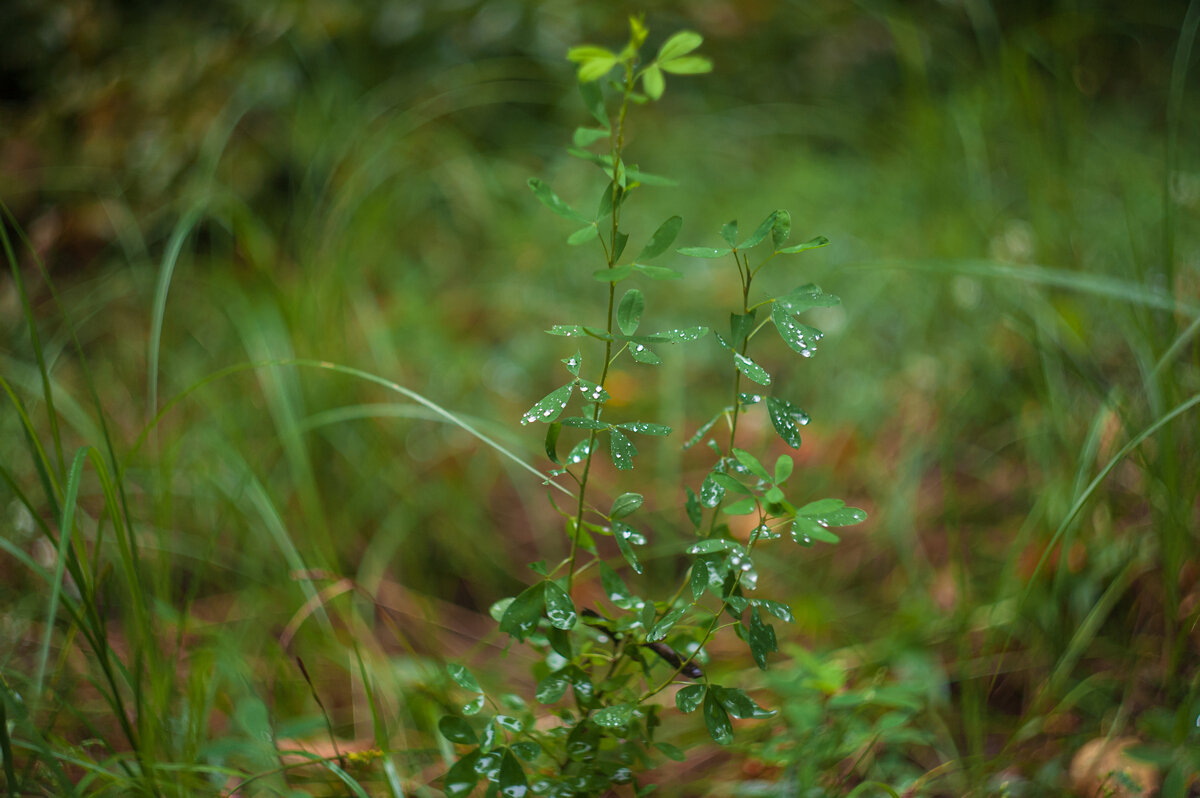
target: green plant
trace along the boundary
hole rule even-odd
[[[652,584],[633,590],[609,562],[607,537],[632,573],[644,573],[636,548],[647,542],[634,519],[646,497],[628,490],[603,505],[594,497],[594,464],[602,447],[619,473],[633,469],[638,449],[629,434],[667,436],[672,428],[659,423],[611,418],[605,408],[610,366],[625,356],[648,368],[662,363],[658,350],[669,344],[693,342],[710,334],[707,325],[640,333],[647,302],[641,290],[631,287],[617,300],[617,285],[626,279],[681,280],[684,274],[650,263],[673,245],[683,221],[676,215],[664,221],[632,260],[623,258],[629,237],[623,227],[625,203],[643,186],[672,184],[626,160],[626,115],[632,106],[662,97],[665,74],[695,74],[710,71],[711,62],[695,53],[702,37],[690,31],[675,33],[648,62],[638,56],[648,33],[640,19],[632,18],[630,41],[620,53],[588,45],[571,49],[583,101],[598,126],[577,128],[569,154],[597,166],[607,178],[594,216],[579,212],[536,177],[528,183],[542,205],[581,226],[566,240],[574,246],[597,242],[604,262],[592,275],[608,291],[603,324],[558,324],[548,333],[579,340],[581,346],[562,361],[571,378],[532,406],[520,420],[546,424],[545,452],[559,468],[550,475],[572,481],[573,505],[561,509],[569,551],[557,565],[531,564],[540,579],[515,597],[500,601],[491,609],[501,631],[538,652],[536,700],[549,718],[512,693],[492,694],[462,665],[450,665],[450,676],[473,696],[462,713],[441,718],[441,734],[463,747],[443,781],[448,795],[467,795],[483,780],[492,794],[597,794],[615,784],[632,783],[635,794],[650,792],[636,778],[659,755],[683,760],[683,750],[656,737],[662,706],[655,698],[675,687],[675,705],[686,714],[700,709],[710,736],[720,745],[732,742],[732,718],[766,718],[774,715],[741,689],[713,681],[705,668],[707,644],[717,632],[730,629],[745,642],[759,669],[779,647],[770,618],[793,620],[787,604],[758,596],[756,561],[768,544],[786,536],[803,546],[839,541],[830,528],[860,523],[867,515],[835,498],[793,503],[784,490],[795,464],[782,454],[770,469],[737,443],[740,416],[764,408],[777,434],[794,449],[809,415],[786,398],[753,392],[771,385],[771,374],[749,355],[750,343],[771,323],[789,348],[808,358],[823,334],[795,318],[809,309],[837,305],[840,299],[809,283],[781,296],[760,298],[751,292],[756,276],[776,257],[826,246],[824,236],[789,246],[790,213],[776,210],[741,241],[736,220],[721,227],[722,247],[684,247],[677,252],[698,259],[732,259],[739,279],[740,303],[731,314],[727,333],[711,331],[729,361],[731,402],[699,427],[683,447],[706,443],[716,458],[698,490],[687,487],[683,509],[693,534],[680,553],[690,558],[678,588],[651,599]],[[578,606],[582,579],[598,579],[608,604],[591,609]],[[722,419],[729,427],[722,443],[706,437]],[[567,429],[581,435],[562,458],[559,453]],[[747,518],[746,532],[736,534],[726,519]],[[751,251],[769,241],[769,254],[752,262]],[[574,398],[583,406],[577,415],[563,415]],[[587,149],[596,142],[608,142],[606,154]],[[604,82],[614,68],[620,78]]]

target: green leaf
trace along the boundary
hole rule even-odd
[[[553,704],[560,700],[565,694],[570,683],[566,675],[561,670],[548,675],[538,683],[535,694],[536,700],[543,704]]]
[[[722,257],[731,253],[733,249],[727,248],[720,249],[708,247],[686,247],[675,250],[680,254],[690,257],[713,259]]]
[[[510,748],[517,756],[526,761],[531,762],[535,761],[541,755],[542,749],[540,745],[535,742],[529,741],[522,741],[511,744]]]
[[[684,713],[690,713],[699,707],[705,696],[706,692],[706,685],[702,684],[695,684],[684,687],[675,694],[675,702],[678,709]]]
[[[642,85],[648,97],[653,100],[658,100],[662,96],[665,86],[662,72],[657,65],[652,64],[646,68],[642,74]]]
[[[580,64],[577,75],[581,84],[597,80],[607,74],[618,61],[617,55],[604,48],[586,45],[571,48],[567,55],[567,59]]]
[[[695,528],[699,529],[702,523],[702,509],[698,497],[690,487],[685,487],[686,495],[685,508],[687,516]]]
[[[785,248],[776,250],[776,254],[793,254],[809,250],[827,246],[830,242],[825,236],[818,236],[808,241]]]
[[[555,325],[550,330],[544,331],[548,334],[569,337],[579,337],[587,335],[582,326],[578,325]]]
[[[608,728],[618,728],[626,726],[631,719],[635,704],[625,703],[605,707],[593,714],[592,719],[597,725]]]
[[[638,343],[632,340],[629,352],[634,360],[640,363],[651,365],[660,365],[663,359],[643,343]]]
[[[771,231],[777,215],[779,212],[775,211],[766,218],[747,239],[736,247],[740,250],[749,249],[761,243]]]
[[[786,210],[780,210],[776,212],[775,218],[771,232],[774,248],[777,252],[781,248],[790,235],[791,221],[790,213]]]
[[[786,500],[786,496],[778,486],[772,485],[766,492],[763,497],[765,501],[770,504],[781,504]]]
[[[610,180],[604,191],[601,195],[597,215],[597,219],[602,219],[608,217],[612,212],[614,208],[614,202],[617,207],[621,206],[626,198],[626,194],[623,187],[616,185]],[[614,191],[617,193],[614,198]]]
[[[547,423],[553,422],[565,408],[575,384],[567,384],[556,389],[544,397],[522,416],[521,421],[523,425],[536,421]]]
[[[618,574],[601,560],[599,566],[602,587],[608,600],[615,606],[621,609],[633,609],[637,601],[636,597],[631,594],[627,586]]]
[[[744,555],[745,551],[741,544],[736,541],[723,538],[708,538],[694,544],[687,549],[687,553],[692,554],[707,554],[719,552],[732,551],[740,555]]]
[[[540,201],[553,212],[563,217],[589,225],[592,221],[574,209],[555,194],[546,183],[537,178],[529,178],[528,184]]]
[[[686,758],[685,754],[677,747],[671,744],[663,742],[654,742],[653,746],[670,759],[677,762],[683,762]]]
[[[524,726],[520,720],[514,717],[503,715],[496,715],[495,720],[496,724],[505,730],[511,733],[518,734],[523,731]]]
[[[721,502],[725,494],[725,487],[715,480],[713,473],[710,473],[701,485],[700,494],[699,493],[701,502],[705,507],[714,508]]]
[[[578,246],[597,238],[599,233],[597,225],[593,222],[571,234],[567,239],[568,245],[574,246]]]
[[[747,337],[753,330],[756,313],[754,310],[746,314],[730,313],[730,327],[731,337],[730,346],[735,349],[741,347],[745,341]]]
[[[635,270],[654,280],[673,280],[682,279],[683,274],[672,269],[659,266],[645,265],[636,263],[631,266]]]
[[[618,306],[617,315],[618,326],[625,335],[634,335],[639,324],[645,307],[644,295],[639,289],[629,289],[622,298]]]
[[[480,757],[480,749],[476,749],[462,757],[448,770],[442,780],[444,793],[452,798],[458,798],[469,795],[474,789],[479,779],[479,774],[476,770],[476,765]]]
[[[751,602],[756,606],[760,606],[769,613],[775,617],[785,622],[790,623],[795,621],[794,617],[788,605],[784,603],[772,600],[764,599],[755,599]]]
[[[842,526],[853,525],[861,522],[867,518],[867,514],[861,509],[846,506],[842,500],[836,499],[823,499],[806,505],[797,510],[797,516],[811,518],[823,526]]]
[[[794,463],[791,457],[787,455],[780,455],[776,462],[774,470],[773,481],[777,486],[787,481],[791,474],[793,473]]]
[[[618,428],[640,434],[645,434],[655,436],[667,436],[672,432],[672,428],[666,425],[643,422],[627,422],[614,425]]]
[[[770,385],[771,381],[770,374],[761,366],[748,357],[738,352],[733,352],[733,356],[735,365],[740,372],[753,381],[761,385]]]
[[[657,642],[665,639],[673,626],[686,614],[688,606],[681,606],[673,609],[669,612],[652,627],[647,634],[646,639],[647,642]]]
[[[597,128],[579,127],[574,131],[573,138],[573,143],[578,147],[585,147],[590,145],[601,139],[607,138],[610,134],[610,130],[606,128]]]
[[[590,418],[582,417],[567,417],[556,423],[562,426],[595,430],[601,430],[608,429],[610,425],[603,422],[596,421]]]
[[[687,56],[660,63],[660,68],[665,72],[675,74],[701,74],[710,72],[712,68],[711,60],[703,56]]]
[[[575,606],[569,595],[555,582],[551,580],[545,582],[545,601],[546,613],[550,623],[555,628],[566,631],[572,629],[576,624],[578,617]]]
[[[729,745],[732,741],[732,729],[730,721],[725,710],[717,699],[712,690],[708,690],[704,698],[704,717],[706,726],[713,740],[722,745]]]
[[[711,478],[719,485],[727,490],[747,495],[752,495],[751,489],[730,475],[725,473],[715,471],[710,473]]]
[[[742,719],[760,719],[772,717],[777,712],[762,708],[742,690],[735,688],[728,688],[712,685],[709,690],[714,693],[719,702],[732,717]]]
[[[617,544],[619,550],[623,557],[637,575],[642,573],[642,567],[633,549],[630,541],[633,531],[629,526],[619,521],[613,522],[613,536]]]
[[[560,423],[555,422],[548,425],[544,445],[545,451],[549,459],[556,464],[561,464],[557,454],[557,443],[562,427]]]
[[[609,120],[606,112],[602,89],[599,85],[593,82],[579,83],[579,89],[585,105],[594,118],[607,129],[611,128]]]
[[[461,708],[464,715],[472,716],[477,714],[483,709],[485,702],[485,695],[481,695],[466,704]]]
[[[525,798],[528,792],[528,783],[523,768],[518,760],[510,750],[505,750],[500,765],[498,781],[501,795],[505,798]]]
[[[611,257],[614,262],[620,258],[626,247],[629,238],[628,234],[617,230],[616,234],[615,245],[613,249]]]
[[[814,541],[835,544],[840,542],[840,537],[811,519],[796,518],[791,528],[791,536],[796,543],[805,546],[811,546]]]
[[[791,448],[798,449],[801,445],[801,438],[797,425],[802,426],[807,424],[810,420],[808,414],[799,407],[785,400],[774,397],[767,397],[768,414],[777,433]]]
[[[598,282],[609,282],[616,283],[631,276],[636,269],[634,265],[630,264],[595,270],[592,275],[594,280]]]
[[[465,666],[457,663],[449,663],[446,667],[447,672],[453,681],[461,687],[467,690],[478,693],[483,692],[475,678]]]
[[[787,294],[775,298],[774,302],[777,306],[781,305],[793,314],[798,314],[815,307],[832,307],[842,304],[838,296],[824,292],[816,284],[806,284],[795,289]]]
[[[660,225],[643,248],[635,258],[636,262],[651,260],[665,252],[675,240],[682,226],[682,218],[678,216],[672,216]]]
[[[633,513],[643,505],[644,499],[643,494],[628,492],[620,495],[613,502],[609,515],[610,519],[618,519],[626,517]]]
[[[692,437],[685,442],[682,448],[686,450],[690,448],[700,441],[707,432],[724,416],[724,411],[716,415],[699,427]],[[727,411],[733,409],[728,407]]]
[[[669,37],[659,48],[656,60],[660,62],[672,60],[692,52],[702,44],[703,40],[702,36],[694,31],[682,30]]]
[[[580,391],[581,397],[585,402],[601,404],[608,401],[611,398],[607,391],[599,385],[583,379],[578,379],[576,382]]]
[[[820,341],[824,335],[821,331],[803,324],[795,320],[785,307],[777,303],[772,308],[771,318],[781,337],[788,346],[805,357],[811,357],[816,350],[816,343]]]
[[[656,332],[651,338],[659,339],[675,343],[683,343],[695,341],[705,336],[710,332],[709,328],[702,326],[693,327]]]
[[[757,501],[753,498],[746,498],[734,502],[724,507],[723,512],[730,515],[748,515],[754,513],[757,509]]]
[[[757,609],[753,609],[750,613],[750,619],[748,637],[748,643],[754,659],[759,668],[763,670],[767,670],[767,655],[771,652],[778,652],[778,646],[773,627],[762,620]]]
[[[448,715],[441,718],[438,723],[439,730],[443,737],[453,742],[470,745],[477,745],[479,740],[475,731],[464,719],[457,716]]]
[[[731,220],[722,226],[720,233],[721,237],[728,243],[731,248],[736,246],[738,226],[737,220]]]
[[[535,631],[545,606],[544,594],[546,582],[542,581],[528,588],[516,597],[505,611],[499,625],[500,632],[506,632],[520,641]]]
[[[613,463],[620,470],[629,470],[633,468],[633,457],[637,454],[638,450],[631,440],[620,430],[612,429],[610,433],[610,455]]]
[[[547,639],[552,649],[561,656],[568,660],[573,658],[573,654],[570,635],[564,630],[551,626],[547,631]],[[581,546],[585,545],[581,542]]]
[[[744,450],[733,447],[732,452],[737,460],[753,474],[764,480],[768,481],[772,478],[765,468],[755,456]]]

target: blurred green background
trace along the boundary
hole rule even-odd
[[[270,714],[273,739],[319,737],[324,724],[293,658],[301,655],[347,747],[372,733],[363,690],[374,683],[385,721],[386,761],[421,795],[448,753],[431,729],[454,703],[442,659],[492,657],[497,640],[485,609],[526,582],[525,562],[562,557],[564,540],[538,480],[427,409],[364,379],[315,367],[226,368],[255,361],[303,357],[359,369],[418,392],[542,468],[541,431],[516,424],[522,411],[558,383],[565,342],[541,333],[554,323],[600,321],[604,297],[595,254],[563,243],[569,230],[537,204],[524,181],[535,174],[586,207],[604,186],[563,148],[584,113],[565,54],[571,44],[624,42],[628,14],[645,10],[652,45],[682,26],[702,33],[714,74],[669,80],[665,98],[630,115],[629,158],[681,183],[636,197],[634,240],[676,212],[685,219],[678,245],[711,244],[730,217],[751,226],[776,208],[790,209],[796,236],[827,235],[834,243],[765,278],[777,293],[812,280],[844,300],[816,322],[827,335],[814,359],[764,355],[784,393],[813,415],[797,460],[806,491],[844,496],[872,514],[837,546],[793,551],[763,569],[799,619],[784,635],[794,655],[767,675],[781,716],[744,734],[744,749],[682,768],[673,778],[700,794],[839,795],[870,778],[922,795],[1089,794],[1069,765],[1086,740],[1135,738],[1169,794],[1188,794],[1200,715],[1200,473],[1193,402],[1200,388],[1200,162],[1195,3],[777,1],[586,4],[563,2],[134,2],[9,0],[0,6],[0,199],[41,342],[32,342],[15,280],[0,281],[0,369],[50,451],[52,435],[34,353],[46,359],[66,451],[103,440],[92,384],[124,473],[150,608],[169,656],[147,655],[152,759],[266,770],[271,757],[246,747]],[[39,473],[13,399],[0,414],[5,554],[0,560],[0,661],[11,698],[31,689],[51,589],[14,551],[50,569],[57,555],[37,530]],[[95,660],[61,621],[49,656],[53,697],[30,722],[51,749],[100,764],[126,751],[88,679]],[[690,435],[728,393],[714,346],[701,342],[667,354],[667,365],[614,375],[615,402]],[[682,479],[697,487],[705,461],[678,451],[679,435],[644,451],[639,479],[655,508],[648,559],[657,578],[676,575]],[[724,264],[673,259],[695,281],[642,285],[653,324],[718,324],[735,305]],[[99,573],[112,552],[96,519],[105,501],[98,481],[85,476],[80,493]],[[123,657],[127,597],[115,577],[100,583],[114,652]],[[746,448],[766,451],[774,436],[748,422]],[[329,774],[297,777],[288,787],[321,793]],[[192,790],[229,788],[222,775],[195,773]],[[497,666],[524,679],[520,661]]]

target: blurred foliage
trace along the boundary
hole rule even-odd
[[[813,788],[846,790],[869,779],[919,785],[926,794],[1062,794],[1071,753],[1094,736],[1138,734],[1174,789],[1184,790],[1200,688],[1197,421],[1185,412],[1122,457],[1091,494],[1083,490],[1124,445],[1200,391],[1200,363],[1192,327],[1200,312],[1200,126],[1195,3],[762,0],[645,3],[652,30],[698,29],[717,68],[705,81],[682,82],[665,101],[683,131],[661,137],[652,107],[631,131],[632,156],[685,180],[661,205],[684,213],[683,243],[702,243],[733,206],[745,222],[789,206],[797,235],[824,233],[834,241],[773,290],[815,280],[847,302],[819,323],[839,357],[816,376],[766,363],[815,418],[797,465],[814,492],[848,485],[873,521],[834,552],[766,566],[793,585],[799,640],[818,655],[781,669],[771,689],[790,703],[760,764],[769,785],[801,784],[813,744],[835,775]],[[362,683],[343,641],[359,640],[388,707],[405,778],[425,784],[441,765],[431,724],[450,705],[445,682],[426,659],[477,653],[473,612],[515,589],[520,563],[561,552],[537,484],[465,435],[368,384],[337,375],[281,368],[235,373],[194,389],[134,453],[142,426],[179,393],[234,363],[297,356],[353,365],[416,390],[538,461],[539,435],[516,430],[520,412],[553,385],[540,366],[559,351],[540,331],[564,318],[572,295],[595,287],[523,185],[529,174],[545,175],[572,201],[590,176],[557,155],[558,141],[580,121],[563,55],[573,42],[619,40],[631,7],[549,2],[130,2],[9,0],[0,5],[0,191],[71,314],[131,482],[155,605],[213,677],[184,685],[217,719],[189,755],[220,762],[259,729],[249,695],[307,735],[317,711],[289,656],[302,651],[343,738],[363,736]],[[71,446],[99,438],[69,329],[28,254],[20,255]],[[45,587],[17,561],[0,563],[5,680],[19,686],[40,639]],[[12,281],[0,281],[0,368],[45,426],[31,344]],[[362,626],[291,626],[308,597],[279,543],[293,539],[305,566],[354,583],[329,602],[358,610]],[[57,689],[78,703],[56,731],[75,742],[109,731],[65,643]],[[681,394],[670,372],[653,396],[613,395],[682,423],[713,397]],[[0,419],[0,454],[24,491],[38,484],[18,421],[6,408]],[[4,488],[5,537],[45,564],[55,559]],[[148,381],[156,288],[170,269],[157,382]],[[697,773],[708,760],[671,777],[754,782],[749,766]],[[666,448],[659,485],[699,466]],[[876,683],[904,696],[901,705],[864,697]],[[706,306],[722,299],[716,278],[708,295],[679,298]],[[82,506],[99,507],[97,486],[84,484]],[[709,354],[694,354],[687,370],[711,369]],[[715,202],[694,187],[721,181]]]

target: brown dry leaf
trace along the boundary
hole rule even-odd
[[[1124,751],[1140,742],[1136,737],[1113,738],[1095,738],[1084,744],[1074,756],[1068,771],[1072,787],[1078,793],[1089,798],[1132,798],[1152,795],[1157,792],[1160,782],[1159,772],[1151,764],[1132,759]],[[1137,784],[1141,789],[1134,789],[1131,785]]]

